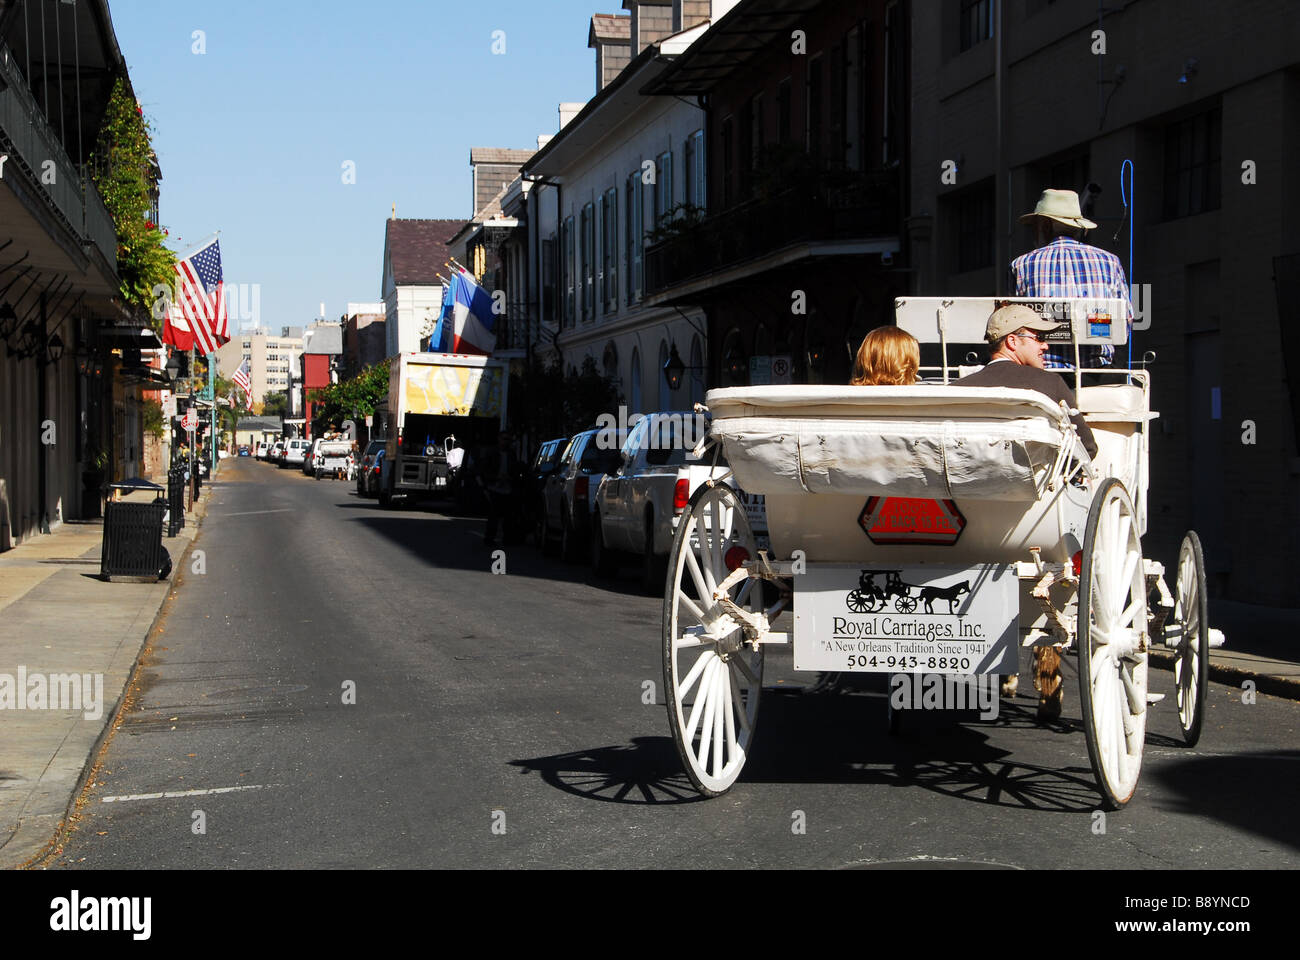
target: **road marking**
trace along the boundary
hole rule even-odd
[[[101,802],[106,803],[158,799],[220,794],[252,790],[259,790],[275,785],[242,785],[230,787],[161,792],[155,793],[104,797]]]
[[[240,512],[235,512],[222,515],[220,516],[227,517],[264,514],[283,512],[295,512],[296,508],[281,508],[265,510]]]

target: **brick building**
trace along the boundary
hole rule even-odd
[[[1008,262],[1034,245],[1030,230],[1017,222],[1047,186],[1093,192],[1090,217],[1100,225],[1088,239],[1130,263],[1142,296],[1133,357],[1154,350],[1153,405],[1162,415],[1153,425],[1150,526],[1144,545],[1149,554],[1171,561],[1185,528],[1194,527],[1203,537],[1213,589],[1239,601],[1300,605],[1300,579],[1286,572],[1300,547],[1300,460],[1296,459],[1300,401],[1300,322],[1294,297],[1300,256],[1300,188],[1290,170],[1300,144],[1300,23],[1294,2],[1227,4],[1198,0],[1108,3],[1100,18],[1096,3],[1073,0],[1001,4],[964,1],[945,4],[911,3],[911,168],[907,240],[917,293],[972,295],[1004,290]],[[1125,160],[1133,163],[1131,252],[1120,177]]]

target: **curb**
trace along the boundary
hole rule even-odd
[[[169,587],[151,621],[136,652],[122,692],[119,696],[107,721],[92,745],[63,813],[52,834],[38,852],[15,864],[0,865],[0,869],[22,870],[35,868],[48,858],[67,833],[78,802],[86,791],[91,776],[97,767],[100,755],[111,735],[117,728],[121,712],[138,669],[140,655],[157,628],[165,610],[177,591],[180,571],[198,539],[211,493],[211,486],[205,483],[205,490],[193,507],[193,533],[178,557],[174,558]]]
[[[1248,680],[1253,682],[1258,692],[1281,698],[1300,701],[1300,680],[1255,672],[1237,667],[1216,663],[1211,659],[1208,668],[1209,680],[1240,688],[1242,682]],[[1150,650],[1149,655],[1151,660],[1159,665],[1172,671],[1176,655],[1160,651]]]

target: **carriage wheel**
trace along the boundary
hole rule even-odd
[[[1136,516],[1130,497],[1120,481],[1112,478],[1102,483],[1090,509],[1084,541],[1078,601],[1078,643],[1082,717],[1092,766],[1106,804],[1114,809],[1126,803],[1134,793],[1141,764],[1145,735],[1148,653],[1146,588]]]
[[[911,613],[917,608],[917,600],[909,595],[900,595],[896,597],[895,604],[897,610],[902,613]]]
[[[1182,626],[1182,634],[1174,667],[1179,717],[1185,741],[1188,746],[1194,746],[1199,739],[1204,713],[1205,695],[1208,689],[1209,637],[1208,618],[1208,595],[1202,547],[1195,531],[1188,531],[1180,548],[1177,572],[1174,618]]]
[[[858,614],[870,612],[874,604],[872,598],[855,589],[849,593],[846,599],[846,603],[850,611]]]
[[[756,651],[742,643],[744,633],[711,600],[712,593],[737,561],[757,556],[757,545],[742,506],[729,486],[698,488],[679,522],[671,552],[664,600],[662,653],[670,723],[674,740],[690,780],[704,796],[717,796],[729,789],[739,775],[747,757],[757,719],[763,674],[763,647]],[[763,581],[749,578],[730,590],[734,604],[750,612],[761,609]]]

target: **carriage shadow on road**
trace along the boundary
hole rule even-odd
[[[678,804],[702,801],[683,771],[673,741],[666,737],[643,737],[621,746],[616,745],[534,759],[510,761],[524,772],[537,772],[546,783],[565,792],[587,799],[618,803],[648,805]]]
[[[826,689],[809,690],[766,688],[755,748],[735,789],[762,783],[870,784],[899,787],[920,787],[958,799],[999,806],[1063,813],[1088,813],[1098,808],[1099,796],[1089,768],[1053,768],[1009,761],[1007,751],[990,745],[980,728],[928,718],[911,733],[894,737],[886,732],[883,699]],[[644,737],[622,744],[510,762],[525,772],[536,772],[551,786],[584,799],[641,805],[678,804],[701,800],[684,773],[673,742],[667,737]],[[1033,724],[1032,712],[1011,707],[1018,714],[1008,722]]]

